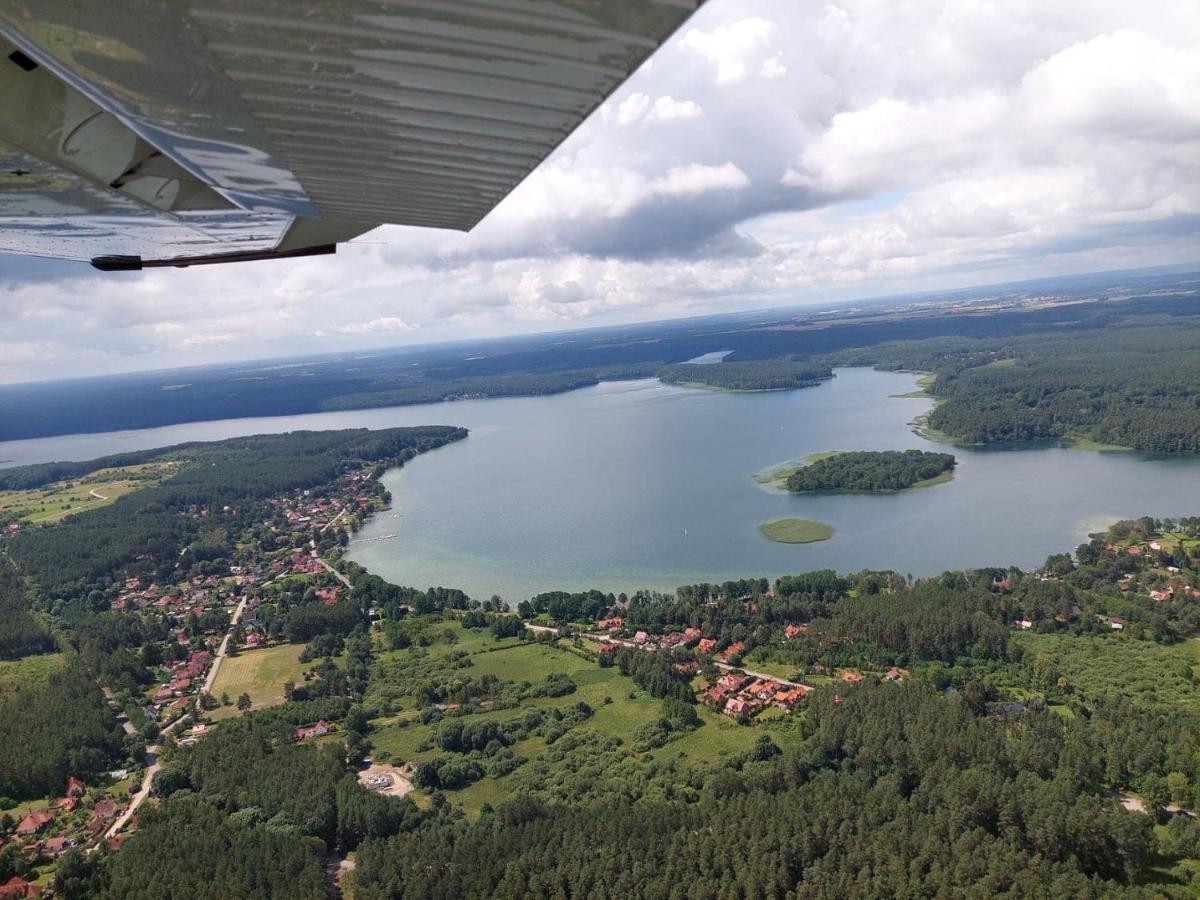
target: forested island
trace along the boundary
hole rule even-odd
[[[1,641],[0,688],[0,882],[49,888],[59,897],[331,897],[327,863],[354,859],[343,883],[357,898],[577,895],[669,897],[914,895],[1196,896],[1200,882],[1200,689],[1195,668],[1200,612],[1200,518],[1125,520],[1031,571],[997,566],[916,579],[897,571],[817,572],[682,586],[673,593],[547,592],[511,604],[447,588],[392,585],[341,557],[350,536],[389,500],[378,479],[384,469],[466,435],[460,428],[285,434],[172,448],[142,457],[10,471],[10,491],[86,478],[97,471],[170,458],[174,472],[111,503],[46,524],[10,521],[0,542],[0,604],[21,614]],[[150,797],[126,820],[142,782]]]
[[[814,455],[807,463],[790,470],[784,483],[788,491],[795,493],[818,491],[850,491],[869,492],[896,491],[918,486],[926,486],[948,480],[956,464],[955,457],[951,454],[914,450],[899,451],[839,451]]]
[[[688,387],[697,387],[729,391],[763,391],[786,390],[813,386],[833,377],[832,368],[826,362],[800,362],[792,360],[764,360],[744,362],[723,362],[712,364],[686,364],[667,366],[659,370],[658,376],[663,382]]]

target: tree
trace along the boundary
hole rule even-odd
[[[248,693],[244,692],[238,697],[237,704],[237,709],[244,712],[250,709],[252,705],[252,701]]]

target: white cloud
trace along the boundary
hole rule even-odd
[[[332,333],[347,335],[359,335],[377,333],[393,333],[414,330],[416,326],[394,316],[382,316],[363,322],[351,323],[332,326],[320,334]]]
[[[702,115],[702,109],[698,104],[690,100],[678,100],[670,96],[660,96],[655,101],[652,107],[647,114],[646,120],[650,122],[671,122],[697,118]]]
[[[746,174],[731,161],[717,166],[694,164],[672,168],[661,177],[649,183],[652,194],[669,195],[692,195],[715,191],[737,190],[748,186],[750,182]]]
[[[1078,0],[989,2],[844,0],[709,0],[690,23],[470,234],[387,226],[325,258],[115,275],[0,256],[0,381],[504,334],[906,291],[1089,269],[1200,260],[1200,5],[1193,0]]]
[[[720,25],[707,31],[697,27],[686,29],[681,42],[681,47],[693,51],[708,60],[715,68],[715,80],[718,85],[738,84],[747,76],[750,59],[768,43],[775,26],[766,19],[755,16]]]

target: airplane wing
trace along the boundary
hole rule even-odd
[[[90,261],[100,269],[135,269],[328,253],[340,243],[384,223],[468,230],[482,219],[661,44],[705,0],[123,0],[114,4],[66,0],[0,0],[0,251]]]

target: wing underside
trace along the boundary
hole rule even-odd
[[[0,251],[92,261],[102,268],[132,268],[318,253],[384,223],[468,230],[490,211],[665,40],[704,0],[180,0],[127,0],[113,5],[68,0],[0,0]]]

